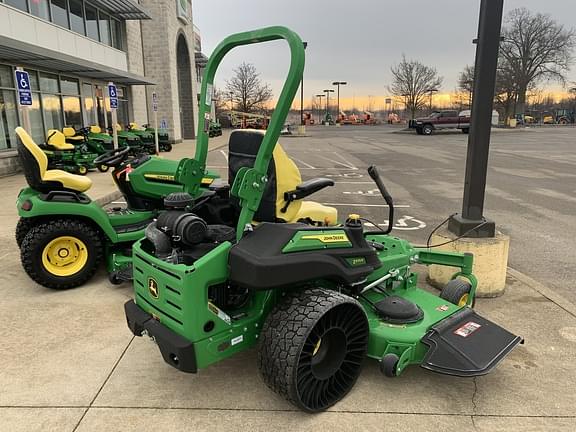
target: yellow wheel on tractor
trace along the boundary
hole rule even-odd
[[[448,282],[444,287],[441,292],[440,297],[444,299],[457,306],[462,307],[466,306],[468,303],[472,286],[469,282],[464,280],[459,279],[455,279]],[[474,307],[475,300],[474,298],[472,305]]]
[[[88,172],[88,168],[84,165],[79,165],[77,169],[78,174],[82,175],[86,175]]]
[[[88,259],[88,253],[86,245],[78,238],[70,236],[62,236],[54,239],[47,244],[42,253],[42,261],[43,265],[48,272],[56,276],[71,276],[77,273],[85,266]]]
[[[26,273],[36,282],[46,287],[54,289],[67,289],[81,285],[92,277],[102,257],[102,243],[99,232],[90,225],[82,221],[76,220],[57,219],[53,221],[41,222],[31,228],[24,238],[21,245],[21,260]]]

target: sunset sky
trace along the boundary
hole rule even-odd
[[[332,81],[347,81],[348,85],[341,88],[341,108],[350,109],[354,103],[358,109],[366,108],[371,100],[375,110],[384,108],[387,89],[391,79],[390,66],[398,62],[404,54],[436,68],[444,80],[441,92],[434,96],[435,105],[449,105],[457,84],[458,76],[465,65],[473,63],[475,50],[472,41],[476,36],[480,0],[413,0],[407,1],[365,0],[361,2],[293,0],[289,2],[262,0],[194,0],[194,21],[201,31],[204,53],[208,55],[223,38],[232,33],[273,25],[284,25],[298,32],[308,45],[304,78],[305,104],[309,106],[312,96],[331,86]],[[225,58],[216,77],[217,87],[224,87],[224,81],[232,76],[234,68],[243,61],[253,63],[261,74],[261,78],[272,86],[275,96],[279,94],[288,68],[289,54],[284,42],[272,42],[266,44],[236,49]],[[576,26],[576,0],[505,0],[505,11],[524,6],[532,11],[550,14],[555,20],[568,27]],[[565,90],[555,82],[542,86],[559,97]],[[569,76],[570,81],[576,81],[576,64]]]

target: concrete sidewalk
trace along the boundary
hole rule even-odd
[[[468,379],[437,375],[412,366],[400,378],[390,379],[381,376],[376,362],[369,361],[353,391],[328,412],[316,415],[302,414],[266,388],[258,376],[255,349],[192,375],[180,373],[163,362],[156,346],[147,339],[133,338],[125,323],[123,303],[133,295],[130,285],[116,286],[109,284],[103,270],[88,285],[59,293],[34,284],[21,269],[18,249],[13,238],[17,217],[13,201],[24,183],[22,175],[2,179],[0,190],[6,204],[0,209],[3,223],[0,229],[0,256],[2,260],[0,311],[3,321],[0,334],[0,431],[244,431],[308,431],[312,429],[368,431],[572,431],[576,430],[576,367],[576,307],[522,274],[511,270],[508,275],[506,295],[498,299],[478,300],[477,311],[526,339],[526,344],[519,347],[488,376]],[[94,198],[104,198],[115,189],[108,174],[89,174],[96,182],[89,194]],[[193,156],[193,142],[178,145],[167,157]],[[211,140],[213,149],[226,143],[226,137]]]

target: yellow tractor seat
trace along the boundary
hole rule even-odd
[[[138,131],[139,130],[143,130],[139,125],[133,122],[132,122],[128,125],[130,126],[130,130],[134,130]]]
[[[62,131],[65,137],[66,141],[84,141],[84,137],[81,135],[77,135],[77,134],[76,130],[72,127],[64,127]]]
[[[15,131],[19,139],[18,148],[19,155],[24,171],[27,182],[31,188],[40,192],[47,193],[53,191],[63,190],[77,192],[85,192],[91,187],[92,181],[87,177],[73,174],[60,170],[48,170],[48,160],[46,155],[42,149],[38,146],[27,132],[21,127],[17,127]]]
[[[254,222],[285,222],[290,223],[302,221],[320,226],[337,224],[337,209],[310,201],[303,201],[302,199],[317,191],[334,184],[332,180],[319,178],[303,182],[298,168],[278,143],[274,148],[273,157],[269,165],[267,175],[269,179],[258,209],[254,216]],[[251,130],[233,130],[229,140],[229,184],[233,184],[237,173],[241,167],[253,167],[259,149],[266,131]]]
[[[48,138],[46,144],[55,150],[60,151],[74,151],[75,149],[74,145],[66,142],[66,138],[64,134],[59,131],[54,129],[50,129],[47,133]]]
[[[97,125],[94,125],[90,126],[90,132],[95,134],[99,134],[102,133],[102,129]]]

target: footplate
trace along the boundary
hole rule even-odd
[[[439,373],[458,376],[476,376],[488,374],[517,344],[524,342],[522,338],[514,335],[501,327],[475,313],[471,308],[465,308],[431,328],[421,340],[429,349],[421,365],[422,367]]]

